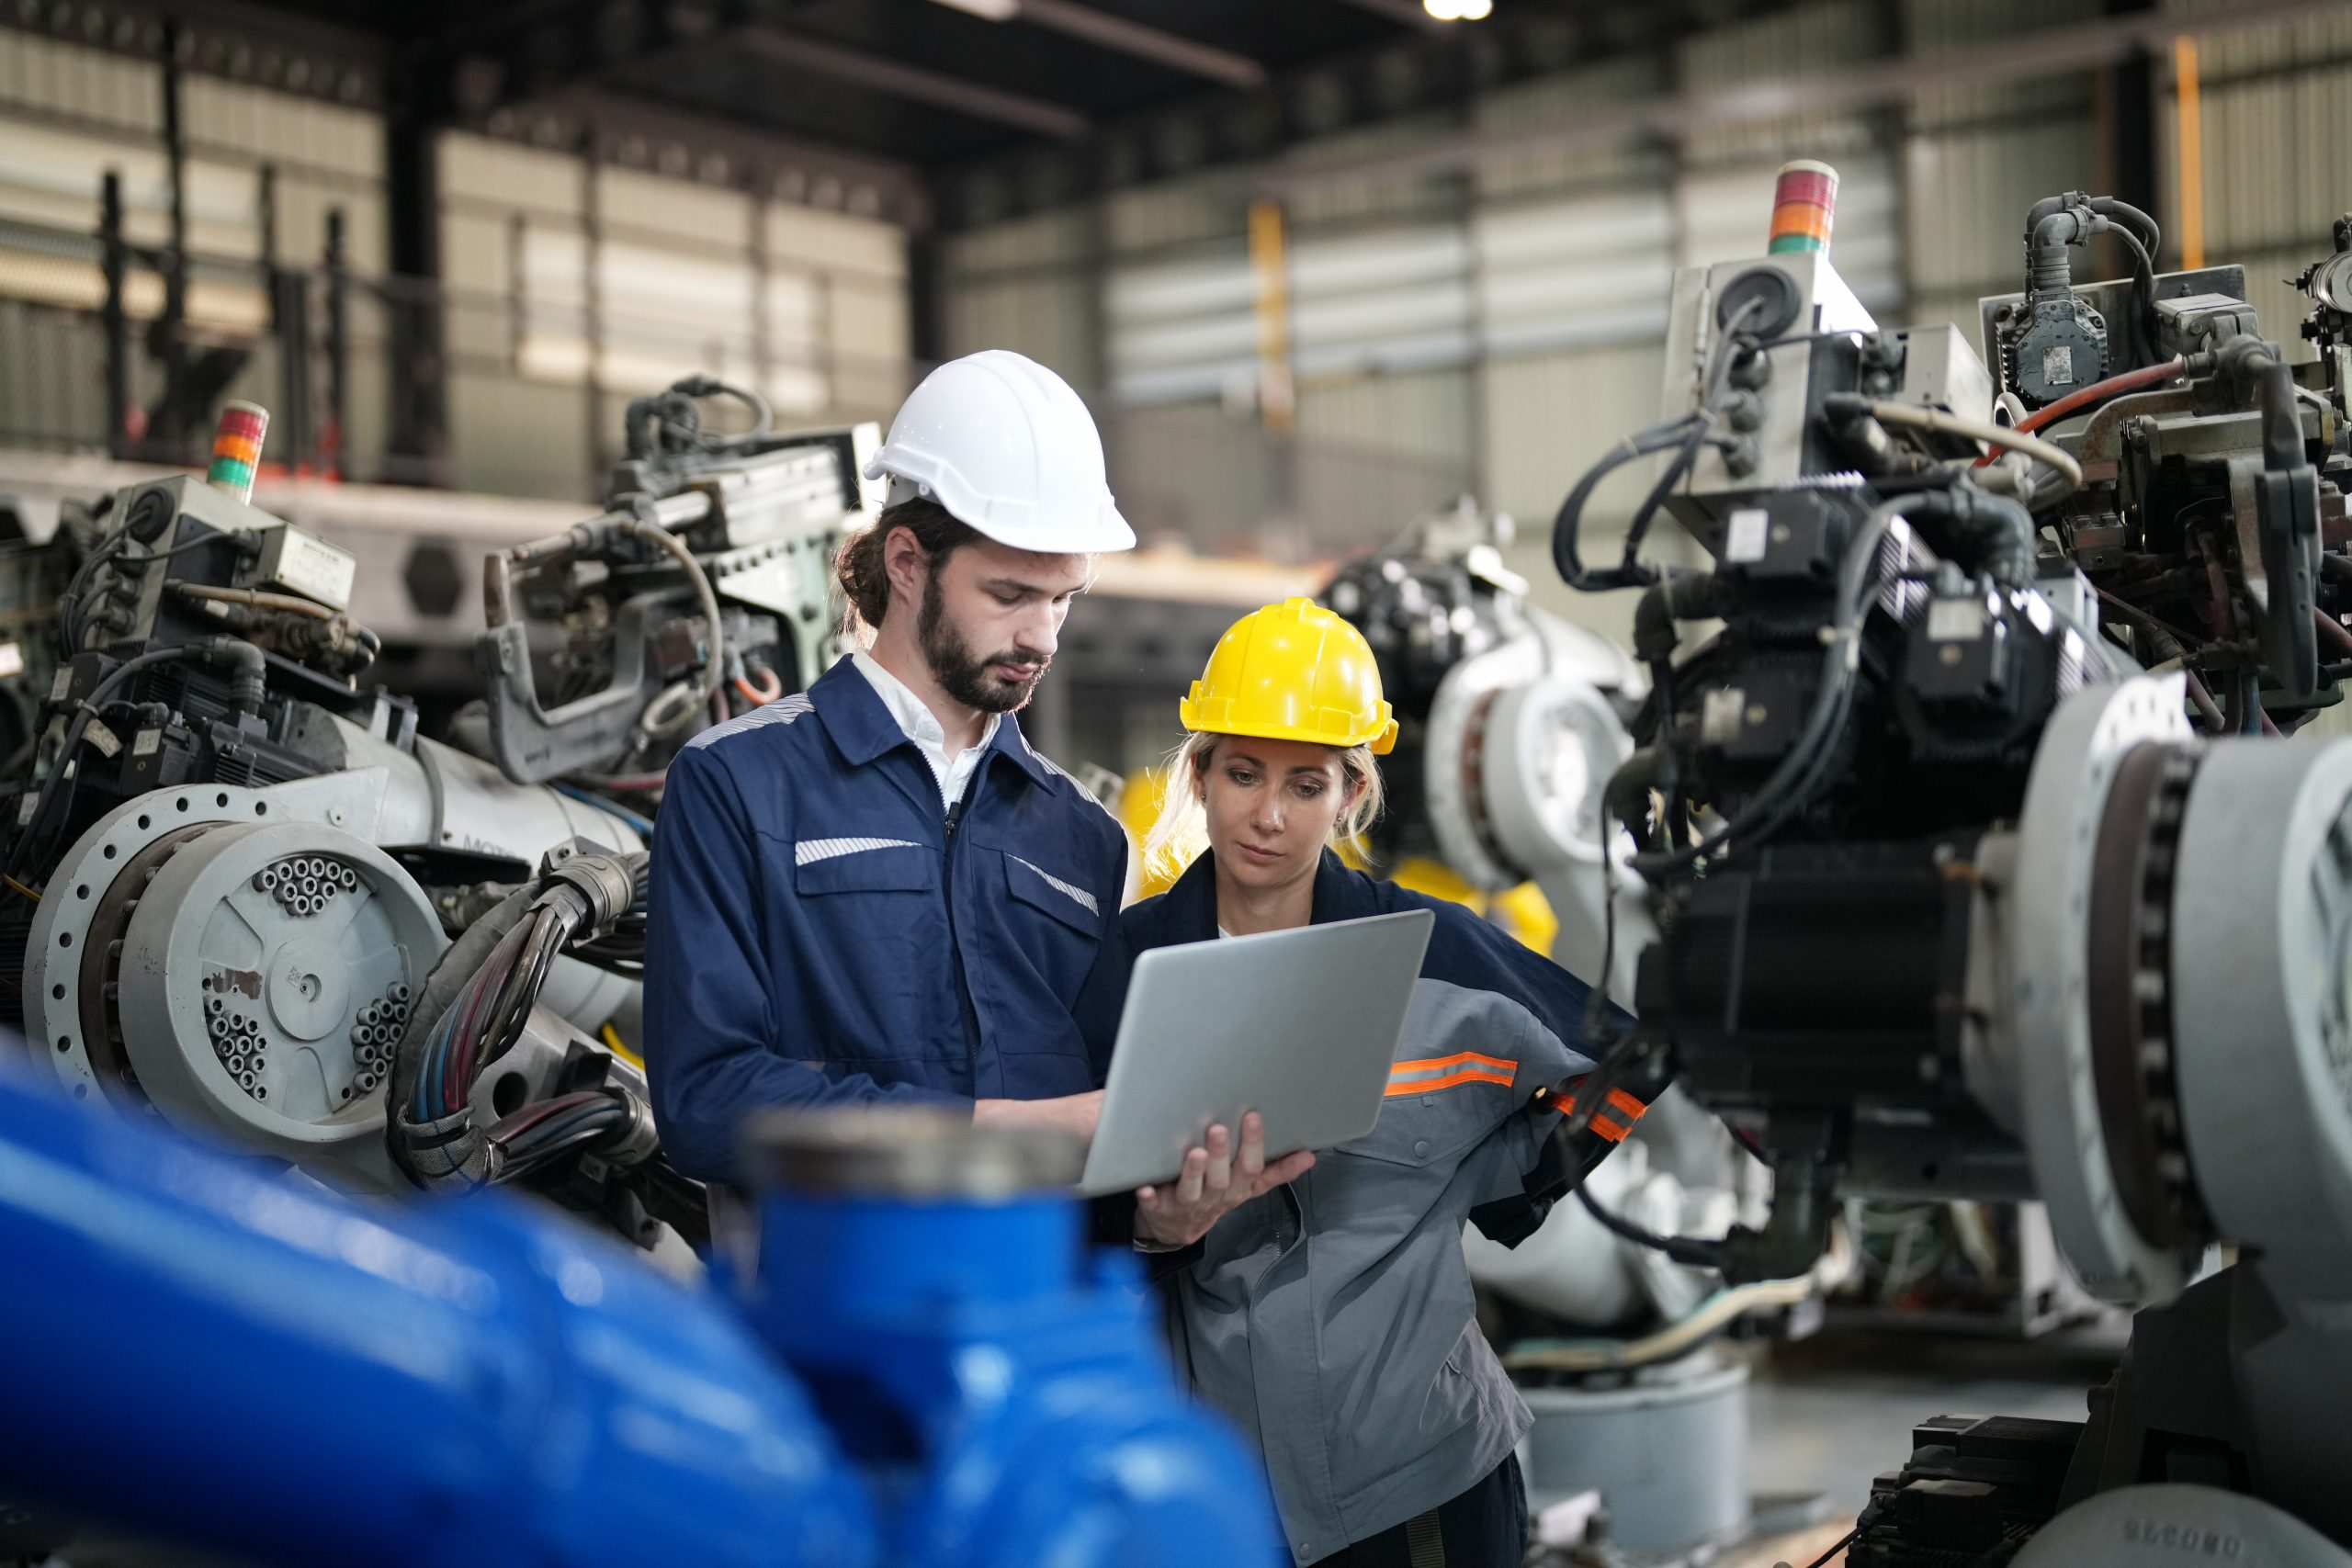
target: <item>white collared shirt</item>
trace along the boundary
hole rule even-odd
[[[856,667],[882,700],[905,735],[917,745],[930,765],[939,784],[944,807],[953,808],[962,798],[1001,720],[1001,714],[989,714],[978,742],[951,759],[946,753],[944,729],[921,698],[865,649],[851,655]]]

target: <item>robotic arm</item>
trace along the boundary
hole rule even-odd
[[[1639,1022],[1600,1072],[1668,1069],[1766,1151],[1775,1178],[1770,1217],[1726,1238],[1724,1269],[1733,1281],[1799,1275],[1822,1252],[1840,1194],[2044,1200],[2061,1247],[2094,1292],[2143,1305],[2129,1359],[2081,1432],[2045,1436],[2040,1471],[1969,1424],[1923,1427],[1912,1467],[1883,1483],[1849,1561],[1914,1564],[1988,1529],[1980,1551],[2057,1520],[2018,1562],[2145,1562],[2186,1530],[2267,1562],[2352,1562],[2351,1447],[2335,1418],[2352,1393],[2352,742],[2307,747],[2197,734],[2183,672],[2143,672],[2141,622],[2105,628],[2065,526],[2070,498],[2103,480],[2091,454],[1992,426],[1992,379],[1946,331],[1883,332],[1852,316],[1825,257],[1810,253],[1691,271],[1678,278],[1669,352],[1698,367],[1683,408],[1621,450],[1676,451],[1667,503],[1715,557],[1711,571],[1679,580],[1629,562],[1600,577],[1646,584],[1644,657],[1659,692],[1601,796],[1633,840],[1657,933],[1643,939],[1634,993]],[[2214,349],[2214,377],[2245,377],[2245,457],[2268,486],[2256,513],[2300,519],[2315,483],[2300,394],[2271,345],[2227,339]],[[2300,666],[2256,638],[2239,654],[2291,694]],[[1583,485],[1563,511],[1557,554],[1570,576]],[[2319,530],[2292,525],[2291,557],[2317,577]],[[1724,624],[1703,646],[1683,647],[1675,623],[1707,615]],[[2235,1264],[2199,1278],[2213,1245],[2235,1247]],[[2017,448],[2026,458],[1980,465],[1984,445]],[[2200,482],[2178,466],[2150,482]]]

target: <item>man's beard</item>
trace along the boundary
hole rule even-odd
[[[946,622],[936,570],[927,576],[917,629],[921,647],[933,679],[949,696],[978,712],[995,714],[1017,711],[1029,702],[1036,686],[1050,665],[1050,657],[1036,658],[1013,649],[976,658],[958,631]],[[992,666],[1001,663],[1024,664],[1035,662],[1036,671],[1025,680],[1009,681],[994,673]]]

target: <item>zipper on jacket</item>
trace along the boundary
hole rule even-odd
[[[967,795],[947,807],[944,818],[944,840],[943,848],[943,889],[956,984],[967,1045],[967,1077],[975,1099],[981,1096],[978,1077],[978,1056],[980,1046],[980,1031],[962,954],[956,911],[955,848],[956,830],[971,790],[978,786],[980,769],[967,783]]]

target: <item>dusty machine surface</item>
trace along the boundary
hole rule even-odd
[[[2345,1564],[2352,1534],[2341,1412],[2352,1393],[2352,1111],[2343,1021],[2352,1014],[2352,743],[2290,744],[2252,731],[2290,728],[2335,690],[2306,633],[2337,638],[2324,527],[2346,458],[2339,387],[2307,388],[2216,276],[2072,290],[2062,246],[2111,222],[2154,248],[2130,209],[2073,196],[2034,208],[2027,297],[1988,305],[1997,376],[1948,334],[1883,330],[1853,315],[1818,244],[1680,275],[1669,342],[1668,419],[1624,442],[1561,508],[1554,555],[1572,586],[1639,588],[1636,648],[1655,692],[1601,799],[1634,851],[1611,875],[1638,881],[1654,929],[1617,930],[1639,950],[1634,1011],[1596,1077],[1647,1095],[1670,1080],[1725,1118],[1774,1179],[1769,1216],[1722,1235],[1713,1256],[1728,1285],[1796,1276],[1824,1253],[1843,1196],[2043,1201],[2058,1247],[2090,1291],[2139,1307],[2125,1363],[2082,1423],[1928,1421],[1908,1465],[1883,1479],[1850,1550],[1858,1565],[2176,1562],[2184,1543],[2217,1561]],[[1667,455],[1620,561],[1595,569],[1577,551],[1581,513],[1605,469],[1645,452]],[[2140,390],[2115,382],[2176,356],[2177,405],[2141,404],[2148,455],[2096,446]],[[1704,571],[1661,571],[1638,558],[1644,528],[1669,506],[1715,558]],[[2117,563],[2086,561],[2083,530],[2112,509],[2129,546]],[[2238,682],[2233,708],[2199,698],[2199,670]],[[2200,604],[2212,616],[2192,645],[2175,634]],[[2011,397],[2032,412],[2005,426],[1991,403]]]
[[[555,537],[493,556],[479,657],[489,696],[429,739],[412,699],[370,680],[380,640],[349,615],[356,570],[353,554],[249,504],[261,413],[232,406],[210,474],[144,481],[68,513],[54,540],[0,558],[0,582],[24,615],[17,655],[41,690],[0,782],[7,822],[0,914],[8,1022],[20,1024],[38,1065],[74,1097],[130,1119],[154,1112],[362,1191],[522,1181],[678,1262],[707,1225],[702,1191],[662,1164],[632,1055],[646,860],[665,761],[698,725],[798,688],[828,660],[838,624],[826,565],[865,504],[854,466],[870,427],[800,434],[714,432],[702,416],[718,384],[695,380],[637,402],[604,513]]]

